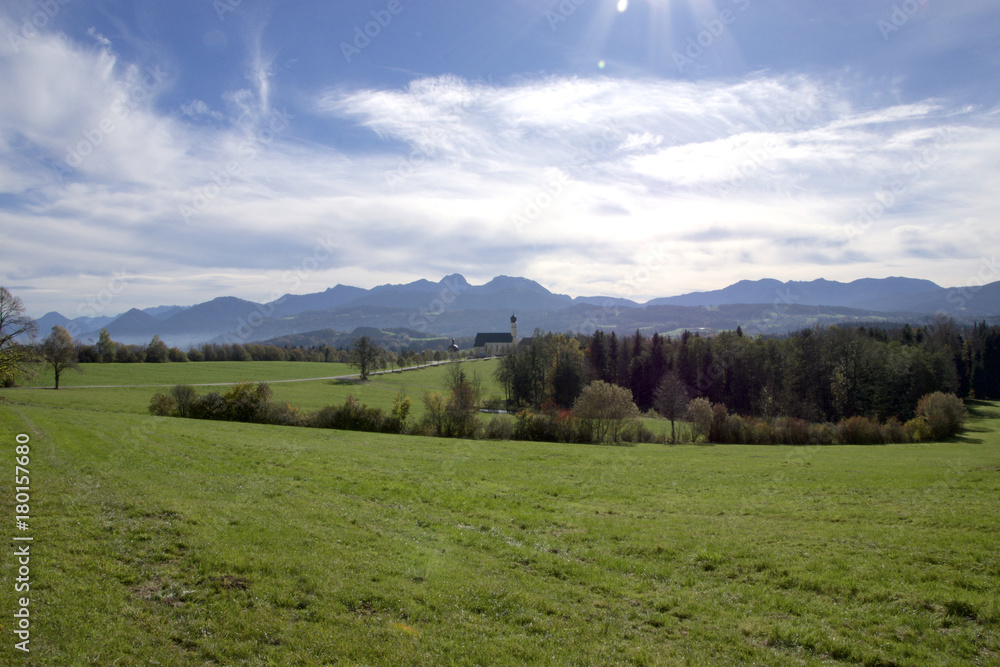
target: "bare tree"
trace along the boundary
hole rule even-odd
[[[53,326],[50,334],[43,342],[41,348],[42,357],[52,368],[55,375],[55,389],[59,389],[60,374],[67,368],[71,368],[79,370],[78,355],[69,332],[65,328],[58,326]]]
[[[34,357],[28,343],[37,334],[36,322],[25,314],[23,302],[4,287],[0,287],[0,381],[4,384],[13,383],[17,377],[27,374],[29,370],[26,365]]]

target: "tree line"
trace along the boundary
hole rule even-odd
[[[739,329],[706,337],[686,331],[676,337],[638,332],[624,337],[598,330],[590,336],[536,333],[530,344],[501,359],[496,377],[504,389],[509,407],[570,407],[584,386],[596,380],[628,388],[641,412],[662,408],[669,395],[685,392],[690,399],[703,398],[739,414],[767,419],[781,416],[815,422],[835,422],[858,415],[882,421],[894,417],[904,422],[915,415],[919,398],[936,391],[965,398],[1000,399],[1000,327],[981,323],[963,330],[951,319],[939,318],[926,325],[893,327],[864,325],[805,329],[783,336],[747,336]]]
[[[495,415],[484,420],[480,410],[483,399],[482,379],[475,373],[469,374],[460,362],[448,366],[447,392],[428,391],[421,396],[425,409],[422,419],[409,419],[413,399],[401,390],[396,393],[391,411],[368,406],[349,396],[343,405],[329,405],[311,413],[304,413],[287,403],[275,402],[268,383],[240,382],[224,393],[216,391],[200,394],[190,385],[177,385],[167,393],[154,393],[148,408],[151,415],[162,416],[399,434],[477,439],[518,440],[587,443],[653,442],[658,438],[639,422],[640,414],[626,389],[599,381],[585,387],[572,409],[550,414],[522,410],[512,419],[507,415]]]
[[[81,363],[150,363],[224,361],[284,361],[307,362],[350,363],[352,349],[327,345],[303,347],[257,343],[204,343],[184,351],[176,347],[168,347],[157,334],[145,345],[126,344],[113,341],[106,329],[101,329],[98,342],[90,345],[75,343],[77,361]],[[412,350],[392,351],[379,349],[379,355],[375,362],[380,368],[411,366],[445,358],[443,351],[425,350],[419,352]]]

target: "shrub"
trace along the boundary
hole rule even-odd
[[[401,390],[400,388],[394,398],[392,413],[392,418],[398,420],[401,425],[405,423],[410,411],[412,404],[412,399]]]
[[[915,417],[906,422],[903,427],[904,434],[907,442],[919,442],[930,438],[926,420],[922,417]]]
[[[191,409],[191,415],[193,418],[213,420],[221,420],[226,418],[226,403],[222,395],[217,392],[211,392],[196,400]]]
[[[748,444],[772,444],[781,442],[776,436],[773,424],[766,420],[755,417],[750,417],[745,419],[744,430],[744,441]]]
[[[225,402],[224,418],[233,421],[256,423],[266,423],[270,414],[270,401],[272,393],[270,387],[264,382],[254,384],[250,382],[240,382],[222,396]]]
[[[868,445],[883,444],[882,430],[879,423],[867,417],[855,416],[842,420],[838,425],[838,439],[841,444]]]
[[[423,399],[425,407],[425,415],[423,419],[424,430],[436,435],[446,435],[446,416],[447,402],[443,395],[437,392],[429,392],[424,394]]]
[[[316,428],[335,428],[334,424],[340,407],[331,405],[322,408],[309,416],[306,420],[306,425]]]
[[[919,401],[916,410],[917,416],[922,417],[926,420],[927,429],[931,438],[937,440],[945,439],[956,435],[962,428],[967,417],[967,413],[963,402],[957,396],[940,392],[924,395]]]
[[[774,422],[773,429],[773,440],[775,443],[795,445],[804,445],[809,444],[811,440],[810,433],[810,424],[804,420],[793,418],[779,418]]]
[[[657,441],[657,436],[641,422],[634,422],[627,426],[623,438],[623,442],[634,443],[652,443]]]
[[[361,404],[354,396],[349,396],[343,406],[327,406],[315,413],[304,422],[308,425],[314,427],[371,432],[400,433],[404,431],[404,422],[397,417],[387,416],[381,409]]]
[[[836,427],[828,423],[821,423],[817,424],[810,424],[808,427],[808,444],[824,445],[835,444],[837,437],[837,431]]]
[[[297,407],[292,406],[286,402],[281,404],[276,404],[272,403],[269,407],[266,423],[270,424],[292,426],[300,426],[305,425],[305,419]]]
[[[882,425],[881,429],[883,442],[890,443],[901,443],[910,441],[906,434],[903,423],[897,417],[892,416]]]
[[[151,399],[148,410],[152,414],[158,416],[173,416],[175,413],[175,404],[172,398],[162,393],[157,393]]]
[[[747,442],[746,435],[746,424],[744,420],[741,416],[735,414],[731,415],[724,415],[722,411],[727,408],[723,405],[716,404],[713,409],[714,413],[713,424],[710,435],[710,439],[714,442],[721,443],[742,444]]]
[[[686,412],[686,418],[692,425],[692,440],[697,442],[700,437],[708,438],[713,420],[713,412],[711,403],[707,398],[700,397],[691,401]]]
[[[498,416],[491,419],[485,426],[483,434],[483,438],[494,440],[510,440],[515,439],[515,426],[510,419]]]
[[[709,427],[708,441],[716,443],[735,443],[739,442],[727,431],[727,420],[728,414],[726,405],[722,404],[714,404],[712,407],[712,421]]]
[[[518,440],[533,441],[545,440],[546,430],[545,420],[528,409],[524,409],[515,414],[515,424],[513,429],[514,439]]]
[[[176,405],[176,416],[186,418],[191,417],[194,405],[197,400],[197,394],[195,389],[189,385],[176,385],[171,390],[171,395]]]

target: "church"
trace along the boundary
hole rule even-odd
[[[512,315],[510,319],[511,329],[509,333],[477,333],[471,353],[476,357],[505,355],[514,350],[521,340],[517,334],[517,320],[516,315]]]

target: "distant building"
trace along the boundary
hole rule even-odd
[[[477,333],[473,346],[472,352],[472,356],[501,356],[510,353],[518,344],[520,340],[517,334],[517,320],[516,315],[512,315],[510,319],[511,328],[510,333]]]

